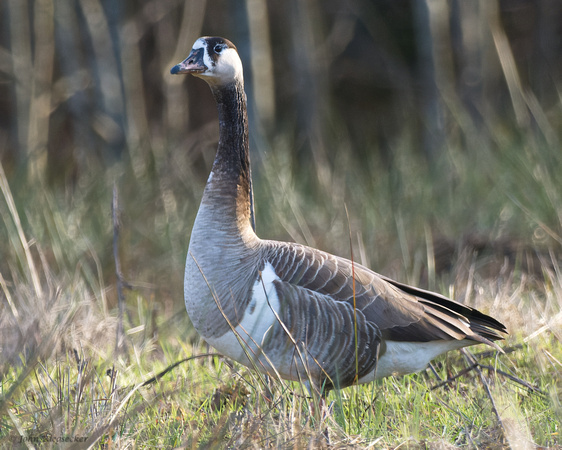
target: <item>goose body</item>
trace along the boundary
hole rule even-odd
[[[380,275],[361,265],[304,245],[260,239],[252,227],[252,207],[247,114],[241,62],[235,46],[228,40],[216,37],[202,37],[196,41],[188,58],[171,69],[172,74],[190,73],[207,81],[217,103],[220,129],[218,149],[191,234],[186,264],[184,290],[186,308],[193,325],[201,336],[221,353],[247,366],[291,380],[307,380],[309,375],[314,382],[327,388],[348,386],[395,374],[405,374],[423,370],[433,358],[450,350],[484,342],[498,348],[493,341],[501,339],[506,330],[500,322],[474,309],[437,294],[402,284]]]

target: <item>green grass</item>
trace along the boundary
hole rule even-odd
[[[351,255],[349,234],[356,259],[393,278],[433,288],[492,314],[507,325],[511,333],[503,347],[521,346],[506,355],[488,354],[478,361],[497,370],[470,371],[446,385],[433,389],[439,382],[432,370],[330,393],[332,415],[322,424],[309,415],[313,401],[301,384],[272,380],[267,385],[251,371],[218,356],[196,358],[179,365],[153,385],[140,384],[180,359],[210,352],[191,327],[182,303],[183,265],[189,234],[206,174],[195,175],[186,154],[174,154],[149,177],[138,179],[124,163],[105,173],[86,176],[66,192],[2,177],[0,265],[0,443],[3,448],[26,447],[20,436],[48,447],[92,445],[96,448],[170,447],[302,448],[311,441],[324,446],[326,428],[334,446],[503,448],[513,444],[562,446],[562,275],[559,264],[562,209],[560,150],[529,142],[503,139],[501,150],[452,151],[432,170],[408,150],[407,138],[397,144],[394,166],[388,168],[375,158],[359,164],[341,153],[314,172],[290,160],[290,142],[279,139],[273,150],[254,157],[258,231],[262,237],[298,240],[344,256]],[[126,281],[125,352],[115,352],[118,312],[112,243],[111,192],[115,180],[119,188],[121,228],[119,252]],[[440,379],[447,379],[467,367],[467,356],[454,351],[433,363]],[[515,377],[537,388],[534,392],[515,381]],[[479,346],[469,350],[476,355],[489,349]],[[474,236],[487,238],[476,246]]]

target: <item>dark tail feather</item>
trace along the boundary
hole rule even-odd
[[[384,277],[385,280],[396,287],[409,294],[416,296],[431,307],[446,313],[448,311],[461,316],[466,319],[469,327],[474,334],[467,337],[476,341],[487,344],[503,352],[499,346],[492,341],[505,339],[503,334],[507,334],[507,329],[502,323],[492,317],[482,313],[475,309],[445,297],[439,294],[400,283],[388,278]]]

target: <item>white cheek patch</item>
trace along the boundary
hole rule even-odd
[[[230,81],[236,79],[242,79],[243,75],[242,63],[238,54],[233,48],[228,48],[223,50],[215,67],[215,72],[220,79],[224,81]]]
[[[214,62],[209,55],[209,52],[208,47],[205,46],[205,48],[203,56],[204,63],[206,67],[207,67],[209,72],[212,72],[214,67]]]
[[[195,50],[206,47],[206,42],[204,38],[198,38],[193,45],[192,49]]]
[[[226,48],[219,54],[216,62],[212,60],[209,54],[209,50],[205,42],[203,42],[205,49],[203,59],[204,63],[208,68],[205,72],[195,75],[206,80],[210,84],[227,84],[237,80],[243,81],[243,72],[241,60],[236,50],[231,48]],[[194,45],[193,49],[201,48]],[[195,43],[198,44],[201,39],[200,39]]]

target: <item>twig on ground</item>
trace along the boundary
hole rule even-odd
[[[451,383],[458,378],[473,370],[478,364],[476,363],[467,367],[459,372],[455,375],[431,387],[430,390],[435,390],[441,387]]]
[[[478,362],[477,360],[492,356],[497,351],[492,351],[488,352],[483,352],[476,355],[471,354],[469,359],[473,362],[467,367],[461,370],[461,371],[445,380],[444,379],[429,389],[432,391],[451,383],[472,370],[476,370],[485,369],[509,379],[523,386],[531,392],[546,396],[546,393],[530,383],[522,379],[490,365],[485,365]],[[520,344],[504,349],[505,354],[511,353],[522,348],[522,344]],[[436,375],[439,378],[433,366],[431,364],[430,367]],[[466,356],[465,352],[462,353]]]
[[[498,353],[497,350],[486,350],[488,351],[481,352],[474,355],[473,356],[478,360],[491,357],[496,355]],[[523,344],[517,344],[515,345],[510,347],[504,348],[502,348],[504,354],[508,354],[521,349],[523,348]]]
[[[165,375],[176,367],[183,363],[194,359],[208,357],[223,356],[218,353],[206,353],[204,354],[200,354],[185,358],[169,366],[165,369],[156,375],[142,383],[140,386],[146,386],[155,382],[161,379]]]
[[[519,378],[506,372],[496,368],[490,365],[486,365],[478,364],[481,369],[485,369],[489,371],[494,372],[511,380],[517,383],[522,385],[530,391],[544,396],[548,395],[542,390],[526,381]]]
[[[475,365],[474,369],[478,374],[481,382],[491,403],[492,409],[502,430],[504,436],[507,436],[505,427],[496,405],[495,401],[493,397],[490,389],[485,377],[480,369],[479,365],[473,356],[465,349],[461,349],[461,351],[471,365]]]
[[[428,366],[436,378],[440,381],[442,381],[442,379],[435,368],[435,366],[430,362]]]

